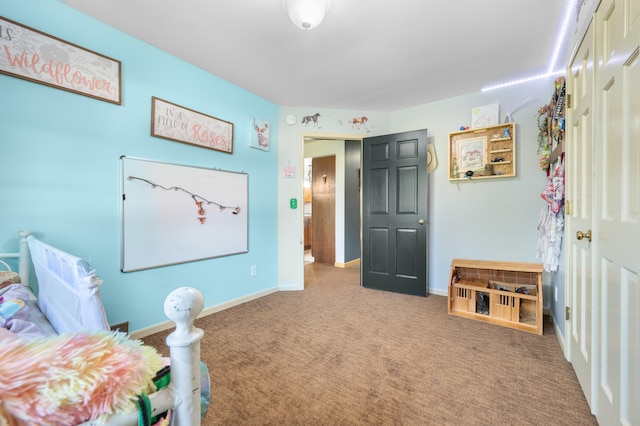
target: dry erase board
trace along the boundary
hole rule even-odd
[[[128,272],[248,252],[248,175],[243,173],[168,163],[122,156],[121,163],[122,241],[122,256],[121,271]]]

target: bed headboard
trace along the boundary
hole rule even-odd
[[[29,233],[28,231],[20,231],[19,234],[20,235],[18,252],[6,253],[0,253],[0,263],[10,271],[12,270],[9,264],[2,260],[2,258],[7,259],[18,259],[18,274],[20,277],[20,281],[25,287],[29,287],[29,250],[27,240]]]
[[[106,330],[110,329],[102,303],[99,288],[102,282],[95,271],[87,261],[43,242],[29,234],[27,241],[29,250],[38,282],[38,305],[51,324],[59,334],[69,332]]]

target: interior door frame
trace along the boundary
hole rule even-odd
[[[305,155],[304,148],[305,140],[311,139],[316,140],[333,140],[342,141],[351,140],[360,142],[361,160],[362,163],[362,140],[370,135],[364,134],[336,133],[314,132],[301,132],[299,137],[300,151],[300,157],[298,163],[298,170],[304,171],[304,161]],[[301,207],[298,214],[299,216],[298,225],[300,228],[300,235],[304,236],[304,211]],[[304,239],[303,237],[300,246],[303,271],[302,272],[303,284],[304,282]],[[304,179],[301,172],[298,181],[298,187],[300,194],[304,194]],[[362,200],[360,196],[360,215],[362,219]]]

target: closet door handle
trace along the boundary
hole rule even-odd
[[[592,231],[588,229],[587,233],[583,233],[582,231],[577,231],[576,236],[577,239],[580,240],[587,238],[588,240],[588,242],[592,242]]]
[[[425,222],[424,219],[419,219],[418,222],[419,225],[424,225]]]

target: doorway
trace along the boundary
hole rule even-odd
[[[324,190],[332,179],[328,176],[326,184],[323,178],[324,172],[313,172],[312,161],[323,158],[334,157],[335,175],[334,193],[335,203],[333,207],[335,222],[330,227],[332,236],[330,242],[326,242],[325,246],[333,244],[332,253],[333,259],[324,260],[333,267],[344,268],[359,267],[360,257],[360,154],[361,138],[349,134],[347,138],[340,135],[324,135],[315,134],[304,136],[303,158],[301,162],[303,167],[303,198],[305,202],[303,206],[304,252],[303,261],[305,266],[317,260],[314,239],[326,237],[327,232],[317,231],[325,218],[321,218],[315,198],[320,195],[317,188],[310,188],[318,184]],[[303,268],[305,274],[309,272],[308,268]],[[314,247],[313,256],[310,250]]]

